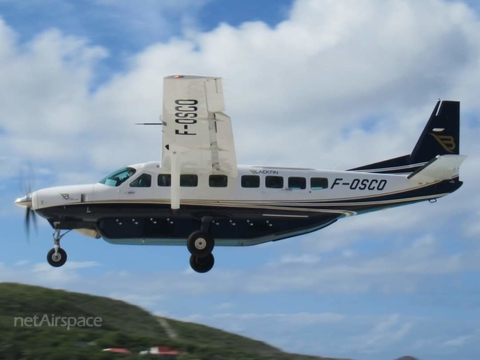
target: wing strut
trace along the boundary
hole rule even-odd
[[[180,208],[180,180],[179,161],[177,152],[175,149],[171,149],[171,205],[171,209],[176,210]]]

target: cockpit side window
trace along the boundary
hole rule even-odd
[[[136,171],[134,168],[126,167],[111,173],[101,180],[98,182],[105,185],[114,187],[118,187],[132,176],[134,175]]]
[[[136,179],[130,183],[130,187],[151,187],[151,175],[147,174],[142,174]]]

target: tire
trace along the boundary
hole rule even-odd
[[[210,254],[205,257],[197,257],[193,255],[190,256],[190,265],[193,270],[199,273],[205,273],[209,271],[213,268],[215,260],[213,254],[210,253]]]
[[[50,265],[54,267],[60,267],[64,265],[66,263],[67,259],[67,253],[62,248],[58,248],[57,258],[55,258],[55,250],[53,249],[50,250],[47,255],[47,260]]]
[[[214,238],[208,233],[200,230],[194,232],[188,237],[187,242],[187,247],[190,253],[195,256],[200,258],[208,256],[213,251],[214,245]]]

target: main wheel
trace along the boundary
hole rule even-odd
[[[203,231],[195,231],[188,237],[187,242],[187,248],[191,254],[200,258],[205,257],[211,253],[214,247],[214,240],[212,236],[208,233]]]
[[[47,256],[47,260],[50,265],[54,267],[60,267],[64,265],[66,263],[67,259],[67,253],[61,248],[59,248],[57,254],[55,254],[55,249],[51,249],[48,253]]]
[[[209,271],[213,268],[214,264],[214,257],[211,253],[205,257],[198,257],[194,255],[190,255],[190,265],[194,271],[198,272],[199,273],[205,273]]]

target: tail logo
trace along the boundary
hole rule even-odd
[[[452,153],[456,149],[456,145],[455,140],[453,136],[445,135],[437,135],[433,133],[430,133],[441,146],[448,152]]]

